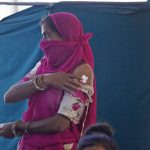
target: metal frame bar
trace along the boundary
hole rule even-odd
[[[50,5],[54,3],[42,2],[0,2],[0,5]]]
[[[47,2],[0,2],[0,5],[26,5],[27,6],[34,5],[38,6],[43,5],[53,5],[55,3],[59,3],[57,2],[49,2],[51,3]],[[65,1],[67,2],[63,1],[59,1],[61,2],[70,3],[77,3],[75,4],[84,3],[82,2],[87,3],[95,3],[110,4],[124,4],[122,5],[127,4],[142,4],[149,3],[150,1],[150,0],[148,0],[145,2],[102,2],[104,1],[98,2],[92,2],[92,0],[90,1],[84,1],[80,0],[82,1]]]

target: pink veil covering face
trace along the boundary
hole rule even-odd
[[[79,64],[83,61],[84,61],[90,65],[93,70],[94,66],[94,60],[91,48],[88,42],[88,40],[92,37],[92,33],[83,34],[83,28],[81,23],[77,17],[70,13],[63,12],[59,12],[59,13],[50,14],[49,16],[52,20],[55,26],[59,32],[63,39],[63,41],[53,41],[41,40],[40,46],[44,53],[48,62],[49,71],[53,72],[54,71],[60,71],[69,72],[73,69]]]
[[[53,22],[63,39],[63,41],[49,41],[42,39],[40,43],[40,46],[45,56],[41,60],[41,64],[38,69],[36,74],[51,73],[62,71],[67,73],[71,72],[79,65],[84,62],[90,65],[93,70],[94,68],[94,60],[91,48],[88,41],[92,35],[91,33],[84,34],[82,25],[78,18],[71,13],[63,12],[54,13],[49,15]],[[29,97],[29,106],[28,110],[23,117],[24,121],[36,120],[45,119],[41,117],[48,117],[52,116],[57,113],[58,108],[60,103],[63,96],[63,90],[50,87],[47,91],[46,91],[35,94]],[[90,125],[96,122],[96,89],[95,78],[94,81],[94,88],[95,92],[93,96],[93,103],[91,103],[89,109],[85,124],[85,128]],[[43,141],[43,145],[52,141],[52,144],[57,143],[57,141],[61,141],[60,136],[55,138],[53,135],[51,140],[48,140],[51,138],[46,136],[35,135],[35,138],[29,136],[25,137],[25,141],[29,141],[26,143],[33,143],[37,144],[39,139],[40,145],[42,144],[41,137]],[[43,111],[39,111],[40,108],[43,108]],[[69,136],[69,132],[65,131]],[[52,97],[54,99],[49,99]]]

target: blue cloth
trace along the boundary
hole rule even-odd
[[[0,123],[14,121],[20,119],[21,119],[21,115],[25,110],[27,106],[25,100],[25,102],[21,102],[14,104],[5,104],[3,98],[4,93],[10,86],[18,81],[29,71],[30,71],[43,54],[39,48],[39,42],[41,38],[40,23],[41,18],[47,15],[49,8],[48,6],[41,6],[39,7],[33,7],[23,11],[10,16],[4,19],[0,22],[0,62],[1,69],[0,70],[0,82],[1,86],[0,91]],[[2,150],[4,146],[6,150],[15,150],[17,145],[18,138],[11,140],[0,138],[0,150]]]
[[[26,108],[26,102],[21,102],[17,104],[5,104],[3,101],[3,94],[12,84],[16,82],[30,70],[43,55],[39,48],[39,43],[41,36],[39,22],[41,18],[49,12],[69,11],[78,16],[83,23],[86,32],[93,32],[95,36],[91,39],[91,43],[95,58],[95,71],[97,82],[98,121],[107,121],[115,128],[116,132],[115,137],[121,150],[149,150],[150,148],[150,98],[150,52],[149,48],[150,30],[150,5],[147,3],[129,3],[125,4],[117,3],[84,3],[74,2],[66,3],[62,2],[53,5],[52,7],[48,6],[36,6],[10,16],[4,19],[0,23],[0,67],[0,81],[1,85],[0,94],[0,122],[6,122],[13,121],[20,118],[22,113]],[[0,138],[0,150],[5,146],[5,150],[15,150],[18,139],[9,140]]]

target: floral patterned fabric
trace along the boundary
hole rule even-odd
[[[77,124],[79,123],[81,118],[82,118],[85,108],[88,105],[86,104],[92,102],[92,100],[91,96],[94,94],[93,87],[92,87],[88,85],[84,85],[81,90],[82,91],[77,91],[72,94],[65,92],[65,93],[59,108],[58,113],[59,114],[65,115],[67,117],[74,123]],[[85,101],[83,97],[87,96],[86,101]]]

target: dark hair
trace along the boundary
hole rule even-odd
[[[85,130],[84,135],[85,137],[85,135],[89,135],[97,133],[101,133],[105,134],[110,137],[112,136],[114,131],[113,131],[112,127],[107,123],[105,122],[103,123],[99,123],[92,125]]]
[[[59,31],[57,29],[54,24],[52,20],[49,16],[45,16],[47,17],[42,18],[40,22],[40,26],[41,25],[46,22],[51,30],[55,32],[60,35]]]
[[[111,127],[108,123],[98,123],[94,125],[93,125],[88,128],[87,129],[84,134],[81,138],[78,144],[78,150],[84,150],[84,148],[95,146],[101,146],[105,148],[105,150],[117,150],[117,146],[115,142],[112,138],[113,131]]]

